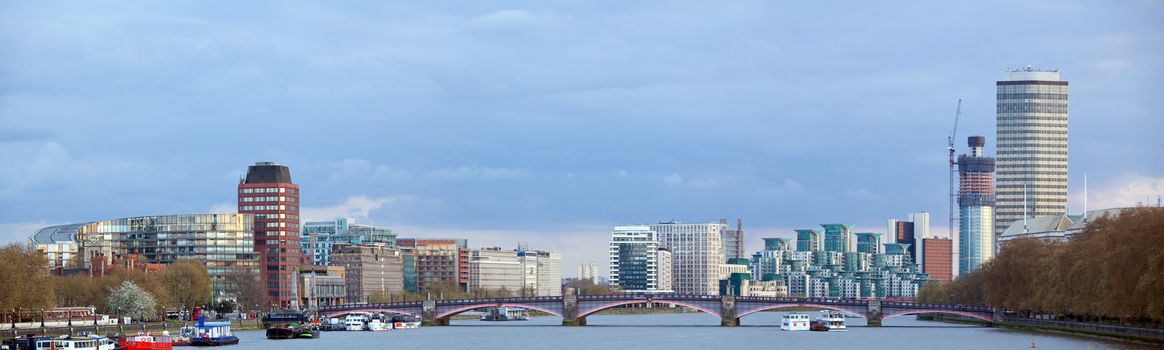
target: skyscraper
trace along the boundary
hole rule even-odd
[[[1068,155],[1068,82],[1061,80],[1059,70],[1049,71],[1028,67],[1024,69],[1008,71],[1004,79],[996,82],[997,92],[997,180],[995,184],[996,198],[994,232],[1002,232],[1012,223],[1024,217],[1024,196],[1027,206],[1026,217],[1032,217],[1065,214],[1067,197]]]
[[[919,239],[928,235],[929,223],[929,216],[928,212],[912,212],[908,214],[908,221],[893,219],[889,219],[888,232],[892,238],[894,243],[898,243],[909,244],[909,255],[917,264],[922,265],[924,256],[920,253],[920,245]]]
[[[725,263],[721,238],[723,227],[718,222],[689,224],[672,222],[649,225],[650,229],[658,234],[660,248],[664,248],[670,251],[672,258],[672,286],[675,292],[698,294],[718,294],[719,280],[719,266]]]
[[[737,225],[735,229],[728,228],[726,219],[721,219],[720,223],[724,229],[722,229],[723,235],[722,239],[725,258],[725,261],[735,258],[742,258],[746,257],[744,245],[745,240],[744,236],[744,232],[742,228],[742,219],[737,219]]]
[[[994,256],[995,235],[994,218],[994,208],[995,202],[993,177],[995,165],[994,158],[982,156],[985,143],[985,136],[972,136],[967,139],[971,154],[959,156],[957,162],[959,174],[959,192],[958,196],[959,214],[959,233],[958,237],[959,255],[958,271],[960,275],[976,270],[981,264]]]
[[[260,256],[260,273],[268,301],[273,305],[284,307],[291,307],[298,303],[297,290],[299,264],[305,262],[300,248],[299,185],[292,183],[289,167],[269,162],[259,162],[249,167],[247,173],[238,186],[238,213],[254,214],[254,249]]]
[[[796,229],[795,232],[797,233],[796,248],[797,251],[820,251],[824,250],[824,241],[820,232],[810,229]]]

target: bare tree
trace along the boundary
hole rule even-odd
[[[261,284],[260,276],[253,270],[245,268],[235,268],[226,273],[223,278],[225,292],[235,299],[239,306],[239,311],[253,311],[255,308],[266,304],[265,290]]]

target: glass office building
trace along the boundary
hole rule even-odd
[[[48,227],[37,231],[31,239],[35,248],[39,250],[44,241],[58,244],[68,236],[77,246],[77,254],[70,258],[82,258],[86,268],[92,268],[95,263],[109,265],[133,255],[143,262],[162,264],[169,264],[182,259],[187,259],[203,262],[212,278],[215,298],[226,298],[223,277],[234,269],[247,269],[257,274],[258,259],[254,249],[253,217],[247,214],[182,214],[178,215],[144,216]],[[60,261],[61,265],[68,265],[69,261]]]

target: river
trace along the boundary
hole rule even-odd
[[[719,318],[701,313],[630,315],[594,315],[587,317],[589,325],[582,327],[562,327],[558,317],[535,317],[529,321],[485,322],[474,320],[454,320],[450,326],[381,332],[323,332],[321,339],[267,340],[262,331],[239,331],[240,345],[230,349],[329,350],[404,349],[462,349],[485,350],[548,349],[556,350],[573,349],[666,349],[896,349],[1030,349],[1033,342],[1040,349],[1151,349],[1155,347],[1088,338],[916,320],[910,316],[886,319],[882,328],[865,327],[862,319],[849,318],[847,332],[784,332],[779,329],[780,313],[762,312],[743,318],[741,327],[719,327]]]

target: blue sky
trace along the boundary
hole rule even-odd
[[[321,220],[341,215],[395,228],[405,236],[466,236],[472,245],[529,246],[565,252],[568,277],[579,261],[603,261],[611,225],[676,220],[691,222],[743,217],[751,250],[763,236],[789,236],[791,229],[845,221],[866,230],[883,231],[885,221],[915,211],[931,211],[934,232],[946,231],[946,143],[957,98],[965,99],[958,146],[965,153],[965,135],[984,134],[993,154],[994,84],[1008,68],[1030,65],[1059,69],[1071,84],[1070,163],[1072,193],[1081,191],[1084,171],[1089,175],[1090,207],[1135,205],[1164,192],[1163,100],[1159,81],[1164,81],[1164,2],[863,2],[788,4],[769,2],[537,2],[309,3],[267,2],[62,3],[37,1],[0,3],[0,241],[19,241],[43,225],[141,215],[232,210],[237,179],[255,160],[286,163],[303,189],[304,218]],[[1082,193],[1072,195],[1073,212],[1082,209]]]

